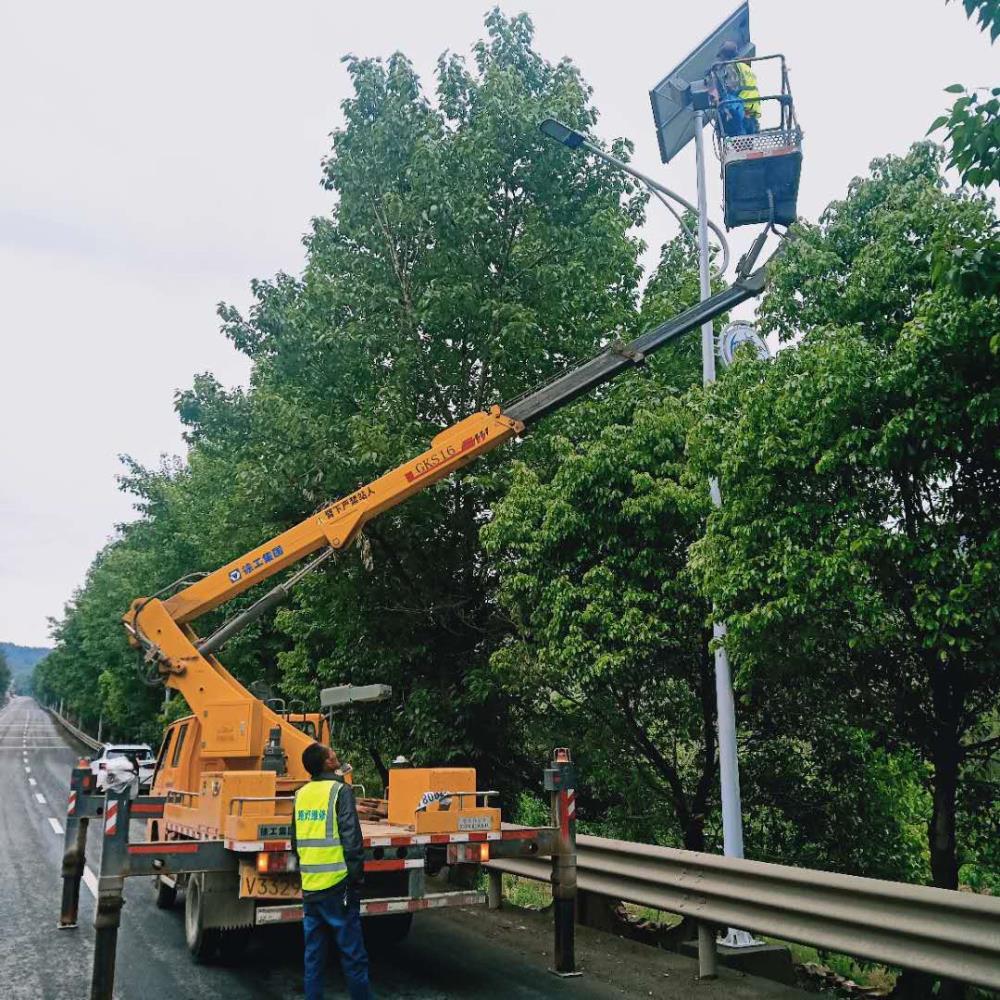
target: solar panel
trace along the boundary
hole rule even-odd
[[[689,85],[704,79],[712,65],[718,61],[717,52],[725,42],[731,41],[736,44],[739,56],[752,57],[756,50],[750,38],[750,22],[749,0],[745,1],[649,92],[662,163],[669,162],[694,136],[694,115],[690,104]]]

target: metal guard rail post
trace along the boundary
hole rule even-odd
[[[589,836],[577,837],[577,886],[582,891],[692,917],[701,923],[740,927],[779,938],[993,989],[1000,989],[1000,898],[792,867]],[[549,865],[529,859],[507,859],[490,862],[491,869],[542,881],[550,879]]]
[[[549,865],[543,865],[551,876],[554,924],[554,973],[562,977],[578,976],[575,963],[575,935],[577,887],[575,793],[575,774],[569,749],[558,748],[553,751],[553,760],[544,773],[544,789],[550,793],[552,821],[556,832],[556,844]]]
[[[104,744],[98,740],[94,739],[72,724],[55,710],[49,707],[48,711],[64,729],[80,742],[93,751],[99,751],[103,748]]]

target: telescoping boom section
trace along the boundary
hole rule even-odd
[[[166,685],[182,692],[201,728],[201,754],[223,770],[258,768],[269,734],[278,727],[287,768],[280,769],[286,780],[296,784],[307,777],[300,765],[301,753],[317,734],[316,727],[297,726],[256,699],[214,658],[215,649],[236,629],[226,625],[214,636],[199,641],[189,623],[256,585],[316,553],[326,554],[347,547],[366,523],[514,437],[525,433],[535,422],[642,362],[646,356],[762,292],[767,270],[763,267],[627,344],[618,343],[510,403],[470,415],[435,436],[429,449],[204,577],[169,596],[137,599],[123,619],[132,642],[145,650],[147,661],[155,664]],[[286,595],[288,588],[279,586],[236,619],[255,617]]]

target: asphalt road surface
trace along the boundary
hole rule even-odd
[[[547,972],[551,951],[551,923],[548,915],[508,909],[494,914],[479,908],[418,915],[408,940],[388,955],[372,959],[372,978],[377,997],[422,999],[460,997],[505,998],[574,997],[580,1000],[650,996],[688,1000],[692,989],[707,1000],[792,1000],[807,994],[725,971],[715,983],[698,983],[693,960],[581,928],[576,949],[583,977],[563,980]],[[88,997],[94,938],[93,919],[101,824],[91,821],[77,930],[58,930],[63,823],[71,767],[79,754],[48,715],[29,698],[19,697],[0,711],[0,1000],[65,1000]],[[149,879],[134,879],[127,882],[119,939],[115,996],[127,1000],[198,1000],[202,998],[280,1000],[302,997],[301,936],[297,927],[271,928],[261,931],[237,965],[195,965],[184,944],[182,902],[171,912],[156,910]],[[327,997],[346,996],[335,957],[328,971]],[[143,824],[135,823],[133,840],[144,838]]]

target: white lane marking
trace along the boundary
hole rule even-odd
[[[39,804],[46,805],[46,800],[43,794],[36,792],[35,797]]]
[[[26,754],[28,750],[51,749],[57,749],[68,750],[66,744],[49,743],[51,744],[34,744],[30,747],[0,746],[0,751],[8,750],[13,751],[20,751]]]
[[[31,769],[29,765],[24,765],[24,769],[27,774],[31,774]]]
[[[84,883],[94,898],[97,899],[98,882],[96,877],[89,867],[85,867],[82,877]]]
[[[58,820],[52,817],[48,817],[48,821],[54,832],[58,834],[62,835],[64,831],[61,825]]]
[[[37,781],[33,778],[29,777],[28,779],[29,785],[33,787],[37,785]]]

